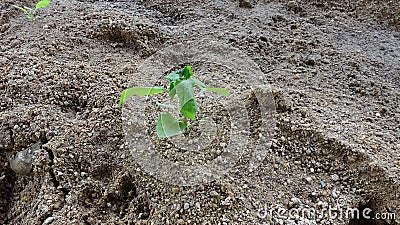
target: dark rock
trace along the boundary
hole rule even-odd
[[[254,7],[249,1],[243,0],[239,0],[239,7],[242,8],[252,8]]]

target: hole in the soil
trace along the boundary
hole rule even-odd
[[[186,10],[183,12],[175,8],[174,7],[173,3],[167,3],[163,2],[163,4],[154,4],[149,7],[159,12],[165,16],[161,19],[163,19],[165,25],[175,26],[184,23],[188,23],[196,20],[198,17],[196,13],[190,10]]]
[[[56,105],[59,105],[64,113],[71,113],[76,114],[77,112],[81,112],[85,110],[87,107],[87,100],[83,100],[76,96],[71,96],[67,97],[61,96],[56,96],[55,99],[57,99]]]
[[[70,191],[66,188],[61,188],[61,190],[64,194],[64,197],[68,195]]]
[[[374,216],[377,215],[376,208],[377,208],[376,201],[372,199],[373,200],[370,200],[365,204],[360,205],[354,212],[349,222],[349,225],[390,225],[389,223],[384,220],[376,219],[374,219]]]
[[[9,128],[10,142],[10,144],[9,149],[13,149],[15,144],[14,135],[13,129]]]
[[[54,158],[54,154],[50,149],[46,149],[47,152],[49,156],[50,161],[49,164],[50,168],[51,168],[49,172],[51,177],[51,180],[55,188],[57,188],[58,187],[60,183],[59,182],[56,178],[55,174],[52,167],[53,167],[54,161],[53,162]]]
[[[142,196],[139,196],[136,200],[136,212],[139,216],[140,219],[145,219],[149,218],[151,210],[150,211],[150,206],[148,201],[146,197]]]
[[[95,165],[90,172],[90,173],[94,179],[101,180],[107,179],[111,177],[112,175],[112,165],[106,163],[99,165]]]
[[[59,187],[60,183],[56,178],[53,168],[54,162],[54,154],[52,150],[48,149],[46,149],[47,152],[49,156],[50,161],[49,164],[50,169],[49,172],[51,179],[51,181],[56,189]],[[69,190],[65,188],[64,188],[59,189],[63,192],[64,196],[64,198],[69,194]],[[47,139],[43,139],[43,143],[47,143],[48,140]]]
[[[259,136],[261,124],[262,124],[261,111],[259,103],[257,98],[254,92],[250,92],[252,93],[247,97],[246,101],[246,105],[245,105],[248,111],[249,115],[248,114],[251,130],[251,136],[252,138],[256,138]]]
[[[150,24],[144,24],[139,21],[138,22],[126,21],[119,22],[108,24],[108,23],[100,25],[98,30],[92,34],[94,37],[102,39],[112,43],[115,49],[120,47],[130,49],[135,49],[136,53],[146,56],[152,54],[159,46],[165,42],[165,39],[162,34],[157,27]]]

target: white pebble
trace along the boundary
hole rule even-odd
[[[333,174],[332,173],[331,178],[333,181],[338,181],[339,180],[339,176],[337,174]]]
[[[186,210],[190,208],[190,204],[189,203],[185,203],[184,206],[185,211]]]
[[[49,224],[53,222],[55,219],[55,217],[48,217],[48,219],[47,217],[43,223],[43,225]]]

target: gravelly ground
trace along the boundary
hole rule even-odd
[[[398,224],[400,216],[399,178],[400,160],[400,87],[400,36],[398,32],[400,7],[397,1],[313,1],[306,3],[299,1],[158,1],[52,1],[50,7],[40,11],[37,20],[29,21],[11,6],[14,2],[6,0],[0,7],[0,124],[0,224],[270,224]],[[257,63],[264,74],[260,79],[267,84],[271,84],[276,104],[274,135],[269,149],[265,161],[254,171],[248,171],[246,156],[222,179],[206,184],[189,187],[179,187],[159,181],[141,169],[125,145],[121,109],[115,107],[121,91],[134,83],[137,67],[148,57],[168,45],[209,38],[218,41],[240,50]],[[343,208],[370,207],[375,214],[394,213],[397,219],[361,221],[330,217],[287,218],[287,214],[278,217],[277,209],[316,209],[316,213],[339,204]],[[33,152],[33,172],[29,175],[18,175],[11,169],[9,160],[16,152],[29,150]],[[275,214],[270,218],[265,211],[275,209]],[[33,1],[17,1],[22,4],[33,5]]]

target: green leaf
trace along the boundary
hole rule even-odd
[[[225,88],[219,88],[207,87],[206,90],[214,92],[220,94],[220,95],[228,97],[229,95],[228,90]]]
[[[180,104],[180,111],[182,115],[193,120],[195,119],[197,110],[198,109],[196,103],[195,103],[193,86],[192,81],[188,80],[186,80],[181,82],[174,88],[176,89],[176,93],[178,96]]]
[[[182,127],[182,123],[177,120],[169,113],[164,113],[166,114],[160,114],[160,115],[157,122],[156,128],[157,134],[159,138],[165,138],[175,136],[183,132],[182,128],[185,128],[184,124]]]
[[[180,121],[179,120],[179,124],[181,132],[185,131],[188,127],[189,126],[185,125],[185,123],[184,123]]]
[[[206,85],[198,79],[193,77],[189,79],[194,83],[192,84],[194,84],[202,88],[206,88]]]
[[[166,78],[171,82],[175,81],[180,79],[180,75],[177,73],[171,73],[164,78]]]
[[[192,66],[185,66],[181,71],[181,78],[185,80],[189,79],[193,74],[192,70]]]
[[[181,107],[180,111],[184,116],[193,120],[195,120],[196,116],[197,108],[197,106],[194,99],[191,100],[187,102]]]
[[[12,5],[13,7],[22,11],[26,14],[29,14],[29,11],[26,9],[16,5]]]
[[[166,76],[166,78],[170,81],[169,90],[169,95],[171,99],[173,99],[176,93],[176,90],[174,90],[175,86],[179,84],[182,80],[180,79],[180,75],[177,73],[172,73]]]
[[[180,80],[178,80],[174,82],[170,82],[169,91],[169,95],[172,100],[175,97],[176,91],[175,87],[180,83],[183,81],[179,79]]]
[[[176,90],[174,87],[173,89],[169,91],[169,95],[172,100],[175,96],[176,94]]]
[[[168,90],[169,88],[169,94],[171,99],[173,99],[175,97],[176,93],[175,87],[184,80],[186,80],[190,78],[193,74],[191,67],[192,66],[185,66],[185,67],[181,69],[176,72],[171,73],[164,78],[167,78],[169,80],[170,84]],[[195,82],[199,85],[204,85],[202,82],[196,79],[198,81],[193,81]]]
[[[35,9],[37,9],[44,8],[50,4],[50,0],[42,0],[40,1],[36,4]]]
[[[163,87],[159,87],[158,86],[154,87],[134,87],[124,90],[121,94],[120,101],[118,105],[119,106],[120,106],[128,99],[134,95],[141,96],[141,97],[145,96],[152,95],[166,91],[167,90]]]
[[[175,106],[171,104],[166,104],[158,102],[156,102],[157,105],[163,107],[173,109],[175,109]]]
[[[176,93],[176,91],[173,91],[173,90],[177,84],[181,81],[180,78],[179,74],[175,73],[172,73],[168,75],[165,77],[169,80],[170,84],[168,90],[169,88],[169,94],[171,99],[173,99]]]

